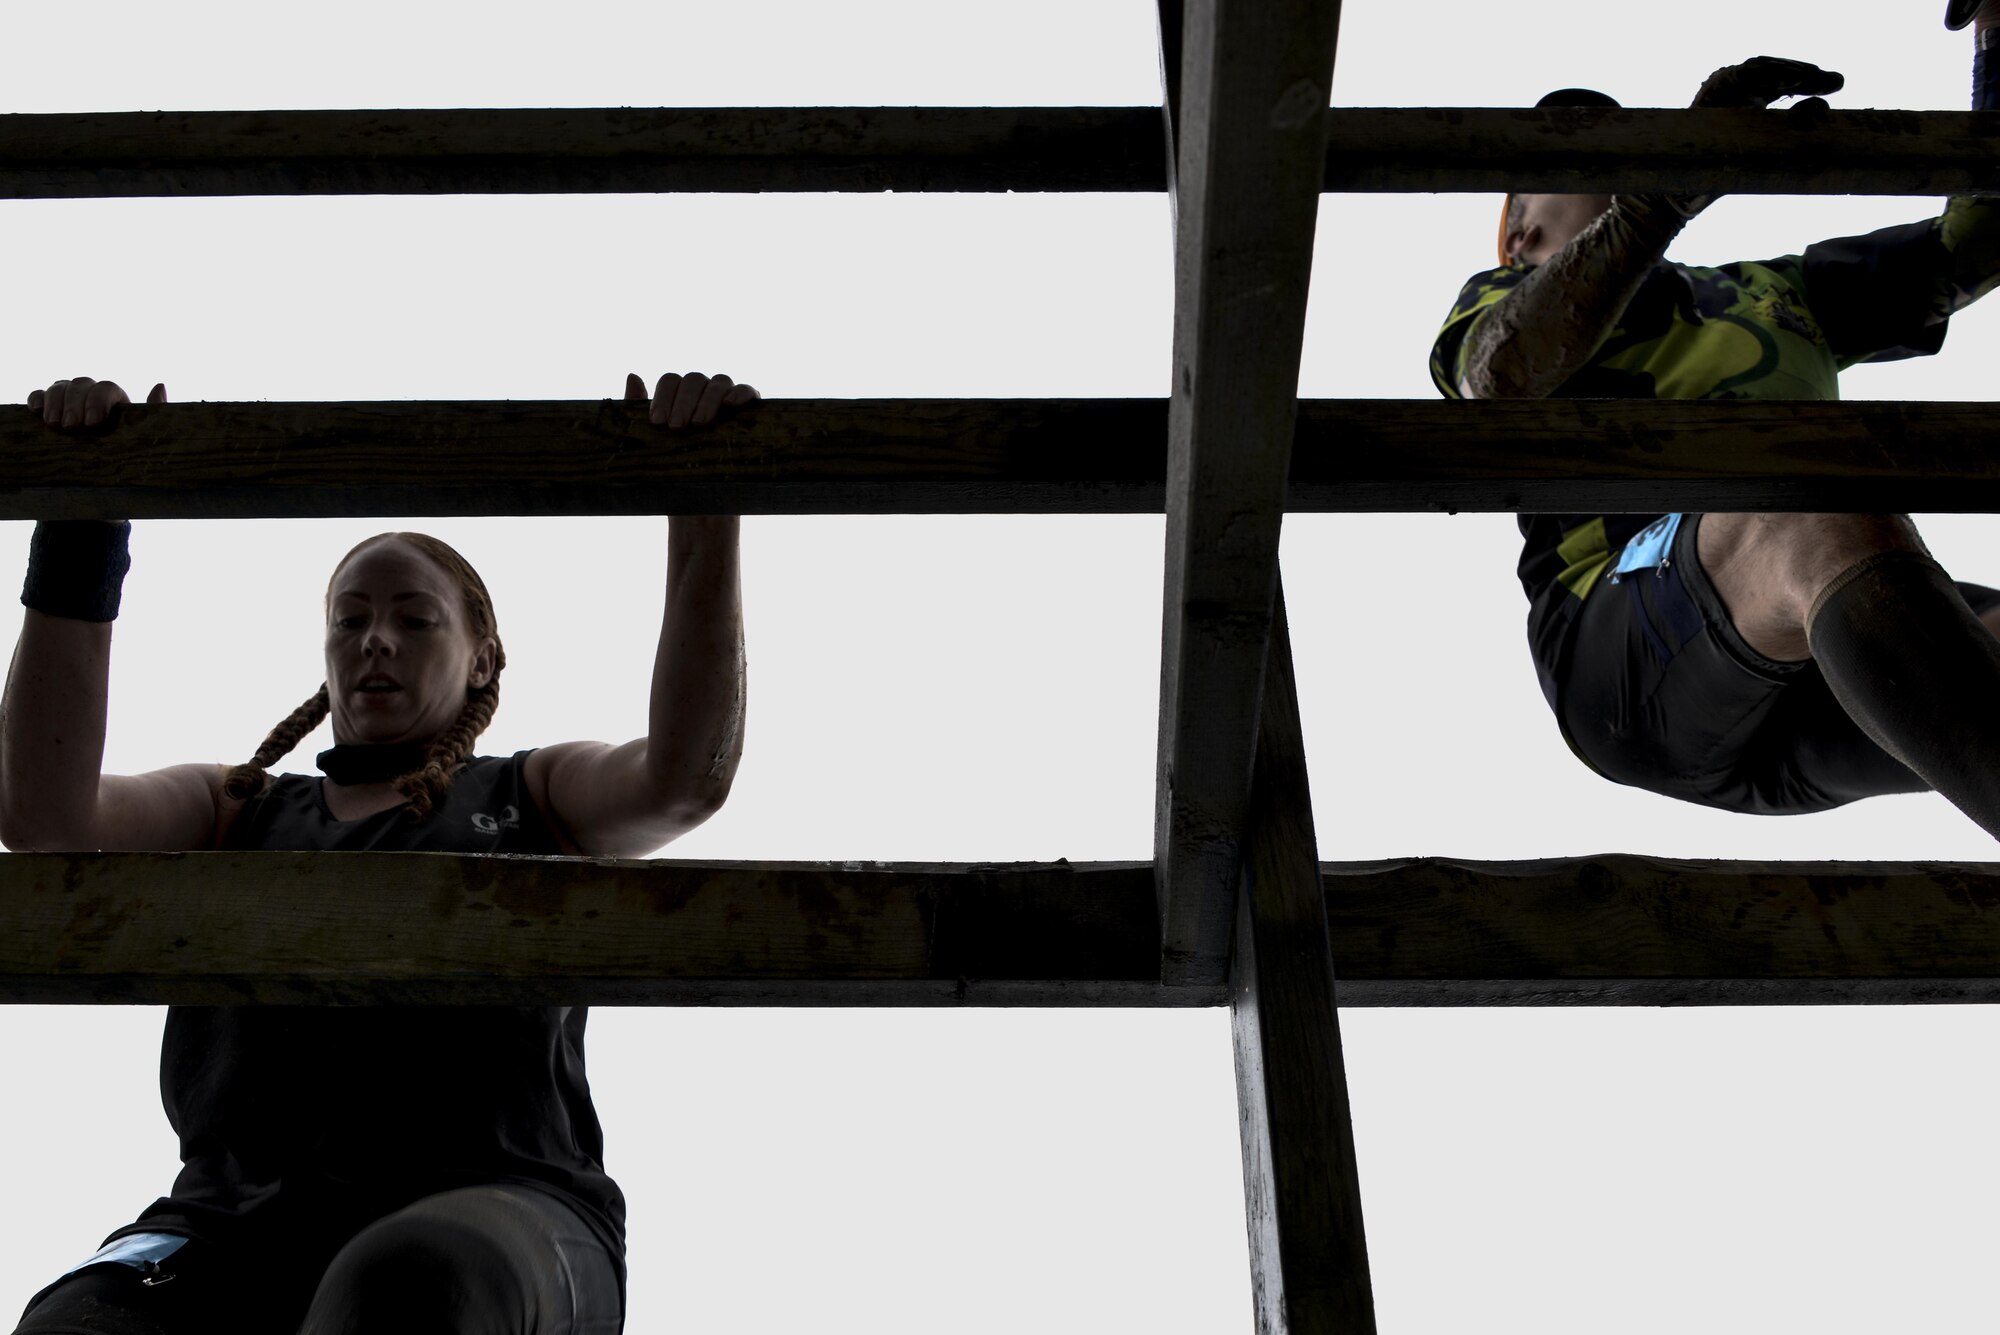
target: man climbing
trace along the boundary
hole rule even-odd
[[[2000,592],[1950,581],[1905,515],[1693,514],[1681,515],[1523,515],[1520,575],[1530,599],[1529,637],[1544,691],[1574,752],[1605,778],[1705,805],[1760,814],[1818,811],[1871,795],[1936,788],[1996,838],[2000,831]],[[1836,372],[1856,363],[1931,354],[1941,348],[1949,316],[2000,283],[2000,197],[1958,197],[1934,220],[1819,243],[1780,259],[1699,269],[1665,261],[1666,246],[1713,197],[1521,194],[1509,198],[1501,224],[1500,267],[1467,283],[1433,350],[1431,374],[1448,397],[1838,398]],[[1799,62],[1762,56],[1711,75],[1692,105],[1763,107],[1785,97],[1836,92],[1842,76]],[[1948,26],[1975,25],[1974,108],[2000,110],[1999,0],[1950,0]],[[1548,96],[1541,105],[1618,105],[1603,94],[1573,88]]]

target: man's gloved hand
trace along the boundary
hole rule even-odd
[[[1806,62],[1767,56],[1760,56],[1715,71],[1701,86],[1690,105],[1694,108],[1762,108],[1786,96],[1838,92],[1844,85],[1844,76]],[[1641,211],[1659,205],[1672,210],[1685,223],[1714,202],[1720,194],[1666,194],[1628,198],[1633,208]],[[1828,104],[1819,96],[1808,96],[1787,111],[1825,110]]]
[[[1702,84],[1690,105],[1696,108],[1729,107],[1765,107],[1783,97],[1832,93],[1844,87],[1844,76],[1806,62],[1767,56],[1758,56],[1744,62],[1717,70]]]
[[[1954,31],[1963,29],[1971,23],[1982,8],[1982,0],[1948,0],[1945,21],[1947,28]]]

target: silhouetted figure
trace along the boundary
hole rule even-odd
[[[1545,693],[1575,754],[1611,780],[1727,810],[1781,814],[1825,809],[1871,795],[1936,788],[1996,837],[2000,829],[2000,640],[2000,592],[1952,582],[1929,555],[1907,516],[1823,514],[1546,515],[1522,515],[1521,578],[1530,599],[1529,639]],[[1837,372],[1856,363],[1931,354],[1941,347],[1949,317],[2000,282],[2000,197],[1953,198],[1940,218],[1817,244],[1778,259],[1698,269],[1665,261],[1667,244],[1713,197],[1512,195],[1502,218],[1500,267],[1469,280],[1433,349],[1432,377],[1448,397],[1544,397],[1837,399]],[[1762,57],[1715,72],[1693,105],[1763,107],[1784,96],[1836,91],[1842,77],[1801,62]],[[2000,0],[1988,0],[1978,15],[1975,106],[2000,107],[1985,51],[2000,29]],[[1542,105],[1617,105],[1601,93],[1568,88]]]
[[[584,1071],[584,1007],[172,1007],[163,1044],[162,1091],[184,1160],[173,1190],[29,1303],[20,1332],[126,1335],[438,1335],[613,1335],[623,1327],[624,1198],[602,1167],[602,1139]],[[23,597],[27,610],[0,717],[0,836],[10,848],[39,850],[354,849],[643,856],[705,820],[727,797],[742,749],[745,683],[735,517],[671,518],[666,601],[645,735],[621,746],[576,741],[494,758],[473,752],[495,709],[506,656],[483,581],[452,547],[420,533],[383,533],[358,544],[337,566],[325,593],[325,683],[240,766],[188,764],[133,776],[101,774],[111,636],[131,525],[78,520],[37,525]],[[651,420],[668,430],[702,425],[757,396],[750,387],[696,375],[663,377],[651,399]],[[74,379],[34,392],[28,405],[57,427],[99,426],[126,400],[116,384]],[[227,681],[227,637],[246,611],[219,570],[213,585],[187,592],[198,640]],[[266,772],[328,716],[337,744],[318,758],[324,778]],[[271,887],[273,912],[284,912],[284,886]],[[625,398],[648,401],[635,376]]]

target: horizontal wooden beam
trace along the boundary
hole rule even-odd
[[[1436,400],[1323,400],[1303,402],[1288,508],[1303,511],[1539,511],[1624,512],[1748,510],[2000,513],[2000,407],[1987,403],[1574,400],[1455,402]]]
[[[1368,109],[1335,110],[1330,116],[1327,189],[1362,192],[1590,192],[1682,190],[1739,194],[1842,194],[1943,195],[2000,189],[2000,113],[1839,110],[1817,115],[1742,109]]]
[[[1157,108],[840,108],[764,108],[240,111],[0,116],[0,198],[362,194],[985,191],[1158,191],[1164,189],[1163,133]]]
[[[933,191],[1163,191],[1166,187],[1165,130],[1154,107],[1029,108],[745,108],[245,111],[0,115],[0,198],[352,194]],[[1782,194],[1943,194],[2000,189],[2000,113],[1860,110],[1812,116],[1745,110],[1350,108],[1329,111],[1326,190],[1395,193],[1670,189]]]
[[[0,998],[10,1002],[870,1005],[932,1004],[1139,1005],[1219,1003],[1222,994],[1171,996],[1158,987],[1158,938],[1148,864],[983,866],[651,862],[396,853],[199,853],[0,856]]]
[[[1223,981],[1162,986],[1151,864],[958,865],[623,862],[421,854],[202,853],[0,856],[0,1003],[360,1003],[1172,1006],[1225,1004]],[[1323,864],[1330,939],[1342,1006],[1805,1004],[2000,1001],[2000,865],[1744,864],[1619,857],[1491,864],[1439,860]]]
[[[1165,496],[1167,412],[1165,400],[774,400],[705,432],[669,436],[648,426],[642,410],[615,401],[186,404],[128,408],[115,430],[84,437],[57,433],[24,408],[0,408],[0,519],[71,517],[196,518],[485,514],[806,513],[1161,513]],[[1557,401],[1462,403],[1433,400],[1303,400],[1285,503],[1290,512],[1774,510],[2000,512],[2000,408],[1985,403]]]
[[[1425,859],[1326,865],[1330,938],[1343,1005],[1713,1005],[1962,1002],[2000,1001],[2000,864],[1748,863],[1614,855],[1585,859],[1496,862]]]

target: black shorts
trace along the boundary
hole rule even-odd
[[[1760,815],[1823,811],[1868,796],[1926,790],[1927,784],[1865,736],[1838,704],[1814,662],[1774,662],[1745,644],[1695,555],[1699,516],[1690,514],[1681,524],[1667,565],[1601,581],[1578,610],[1567,659],[1558,679],[1558,715],[1573,750],[1599,773],[1616,782],[1711,807]],[[1957,587],[1976,614],[2000,604],[2000,591],[1961,582]]]
[[[118,1262],[91,1265],[62,1278],[31,1300],[15,1335],[314,1335],[363,1335],[371,1330],[522,1331],[542,1335],[618,1335],[623,1323],[620,1263],[583,1217],[550,1193],[529,1186],[507,1184],[464,1188],[429,1196],[364,1228],[332,1257],[300,1266],[278,1240],[269,1240],[271,1254],[253,1259],[196,1238],[163,1261],[151,1277]]]

